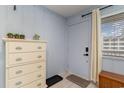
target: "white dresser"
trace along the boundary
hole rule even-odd
[[[39,88],[46,87],[46,43],[45,41],[33,40],[28,40],[10,39],[5,39],[7,38],[3,39],[5,43],[5,67],[5,75],[6,79],[5,83],[5,87],[10,88]]]

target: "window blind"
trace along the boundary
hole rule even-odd
[[[119,14],[108,17],[102,19],[102,45],[103,49],[102,47],[102,52],[104,56],[115,56],[124,57],[124,13],[120,13],[122,14]]]

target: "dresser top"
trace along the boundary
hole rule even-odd
[[[36,42],[47,43],[47,41],[41,40],[34,40],[22,39],[14,39],[6,38],[2,38],[3,41],[8,42]]]

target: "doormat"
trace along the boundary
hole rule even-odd
[[[47,86],[49,87],[57,83],[62,80],[64,79],[60,76],[58,75],[54,75],[56,76],[53,76],[47,79],[46,82]]]
[[[83,88],[86,88],[90,83],[90,81],[88,81],[75,75],[72,74],[68,76],[67,75],[66,79],[78,85]]]

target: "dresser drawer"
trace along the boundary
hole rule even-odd
[[[15,88],[23,86],[34,81],[38,79],[43,79],[44,78],[44,74],[43,73],[39,71],[40,72],[36,72],[22,76],[17,78],[11,79],[8,80],[8,86],[6,87],[15,87]],[[42,74],[41,75],[41,73],[42,73]]]
[[[32,52],[30,53],[16,53],[8,54],[8,65],[12,65],[24,63],[27,63],[35,61],[41,61],[45,60],[45,52]]]
[[[23,88],[38,88],[45,87],[45,80],[43,79],[39,80],[37,80],[29,84],[22,87]]]
[[[44,67],[45,67],[43,62],[41,63],[30,64],[28,65],[20,66],[9,68],[8,69],[8,76],[9,80],[11,78],[13,78],[26,74],[36,71],[41,70],[41,71],[45,69]]]
[[[27,42],[29,43],[21,42],[8,42],[8,49],[9,47],[8,51],[9,53],[18,52],[25,52],[38,51],[44,51],[46,48],[46,44],[44,43],[35,43]]]

